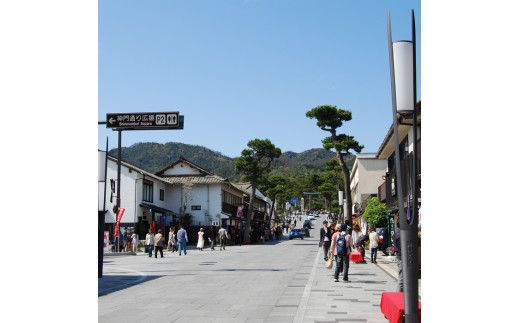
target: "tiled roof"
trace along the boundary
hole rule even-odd
[[[124,166],[133,170],[137,172],[142,174],[160,181],[165,182],[165,179],[154,174],[146,171],[136,166],[122,160],[121,162],[122,166]],[[110,155],[107,155],[110,160],[117,163],[118,159]]]
[[[214,184],[223,183],[227,180],[223,178],[215,175],[210,175],[208,176],[177,176],[163,177],[163,181],[164,180],[172,184],[185,184],[189,183],[196,184]]]

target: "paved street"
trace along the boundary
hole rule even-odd
[[[226,251],[188,250],[188,257],[166,252],[164,258],[150,258],[141,252],[136,256],[106,257],[104,267],[105,277],[99,280],[99,322],[300,322],[386,322],[379,309],[380,294],[384,291],[394,291],[396,281],[377,266],[370,264],[351,264],[349,275],[350,283],[334,282],[331,270],[325,268],[322,251],[318,247],[321,218],[314,222],[314,228],[311,232],[311,237],[303,240],[285,240],[268,244],[228,247]]]

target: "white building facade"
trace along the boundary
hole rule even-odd
[[[234,184],[227,179],[214,174],[183,158],[182,158],[154,174],[146,171],[126,162],[122,162],[121,171],[121,207],[125,209],[120,227],[133,227],[140,237],[144,237],[148,229],[162,229],[164,233],[172,226],[178,226],[182,215],[191,214],[191,225],[196,226],[208,226],[212,225],[237,226],[241,222],[239,209],[244,203],[244,197],[248,194],[247,190],[241,189],[240,185]],[[105,227],[112,237],[116,221],[117,210],[115,210],[117,189],[117,159],[108,155],[107,171]],[[260,205],[259,209],[267,210],[267,201],[259,191],[254,205]],[[99,199],[102,204],[104,183],[99,183]]]
[[[365,207],[367,199],[373,196],[377,196],[378,188],[384,181],[384,177],[387,170],[387,164],[385,160],[376,159],[376,153],[363,153],[357,155],[352,169],[350,178],[351,196],[354,210],[353,213],[358,213]]]

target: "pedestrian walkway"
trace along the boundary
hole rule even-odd
[[[333,269],[326,268],[323,259],[323,254],[321,250],[313,255],[319,259],[316,267],[314,278],[311,284],[310,293],[301,322],[312,322],[316,323],[335,322],[388,322],[381,313],[379,305],[382,292],[387,291],[395,291],[396,285],[396,280],[385,272],[378,266],[369,262],[364,264],[350,263],[349,274],[349,278],[350,282],[334,282],[333,273]]]
[[[99,280],[99,321],[104,323],[117,322],[141,322],[145,321],[193,323],[222,322],[228,323],[251,322],[279,323],[286,322],[386,322],[378,307],[382,291],[395,291],[396,281],[375,264],[352,264],[349,273],[350,283],[335,283],[330,269],[325,268],[322,251],[318,246],[319,236],[319,226],[315,224],[310,237],[305,239],[274,241],[264,244],[237,246],[231,246],[224,251],[188,250],[188,257],[166,252],[164,258],[150,258],[145,254],[140,253],[136,256],[105,258],[104,277]]]

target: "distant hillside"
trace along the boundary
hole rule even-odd
[[[149,143],[138,143],[131,146],[122,148],[122,159],[150,172],[154,173],[172,163],[181,156],[220,176],[234,180],[238,180],[240,176],[235,169],[234,162],[236,158],[232,158],[225,156],[220,153],[202,146],[191,145],[171,142],[163,144],[147,142]],[[283,153],[281,157],[273,162],[273,171],[278,172],[285,172],[296,174],[308,170],[321,168],[326,162],[335,156],[335,153],[319,148],[314,148],[301,153],[297,153],[289,151]],[[354,161],[354,156],[348,156],[348,165],[350,169]],[[113,156],[117,156],[117,149],[113,149],[108,152]]]

